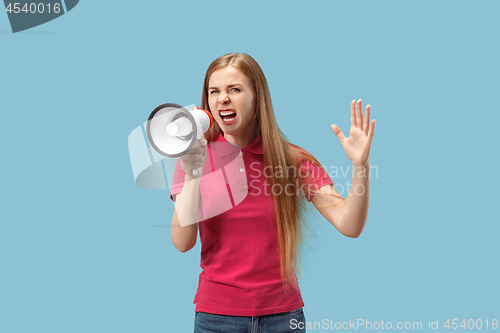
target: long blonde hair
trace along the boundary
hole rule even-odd
[[[239,53],[231,53],[222,56],[213,61],[207,69],[203,87],[201,108],[211,112],[208,101],[208,85],[210,77],[215,70],[231,65],[241,70],[250,81],[255,94],[256,111],[254,117],[252,132],[254,140],[261,134],[264,154],[264,164],[271,167],[271,170],[298,170],[304,160],[321,167],[320,163],[310,154],[294,145],[293,146],[278,127],[274,114],[269,89],[264,73],[256,61],[249,54]],[[276,208],[276,218],[278,230],[278,241],[280,260],[281,277],[286,290],[290,284],[298,290],[298,282],[293,271],[298,269],[300,265],[301,250],[304,242],[305,214],[305,197],[299,193],[299,188],[306,184],[308,174],[301,175],[296,172],[283,172],[281,177],[276,177],[276,172],[270,172],[268,187],[273,190],[275,183],[281,190],[292,186],[294,195],[281,194],[276,196],[274,191],[270,191]],[[215,121],[213,127],[204,135],[208,142],[215,141],[222,131]],[[306,171],[304,167],[299,170]]]

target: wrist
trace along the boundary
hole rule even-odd
[[[186,183],[190,181],[194,181],[198,180],[198,181],[200,180],[200,176],[195,176],[191,174],[191,176],[188,172],[187,174],[186,172],[184,182]]]
[[[353,183],[355,178],[356,179],[369,178],[370,172],[371,171],[369,162],[368,162],[364,164],[359,164],[353,163]]]
[[[353,167],[354,168],[370,168],[370,163],[368,159],[364,164],[362,163],[352,161]]]

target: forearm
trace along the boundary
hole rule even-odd
[[[344,203],[344,211],[343,211],[340,224],[342,225],[343,234],[353,237],[358,237],[361,233],[365,226],[368,214],[369,202],[369,184],[370,164],[368,163],[362,166],[353,165],[353,171],[352,186],[348,195]]]
[[[172,243],[179,251],[184,252],[192,248],[196,242],[198,228],[197,224],[198,220],[199,186],[200,178],[191,179],[186,177],[182,191],[176,195],[174,215],[172,219],[171,236]]]

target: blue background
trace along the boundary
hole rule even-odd
[[[195,305],[193,301],[198,281],[200,244],[187,253],[179,253],[171,243],[169,226],[174,207],[166,191],[143,189],[134,184],[126,140],[131,131],[145,121],[155,107],[166,102],[200,105],[204,72],[212,60],[228,52],[246,52],[258,61],[267,77],[279,126],[292,142],[310,151],[326,168],[351,166],[330,126],[334,122],[348,135],[350,101],[360,98],[371,107],[376,123],[370,162],[379,172],[371,181],[370,208],[366,229],[358,239],[346,238],[320,216],[313,224],[316,237],[310,240],[306,253],[307,263],[300,281],[307,321],[347,322],[363,319],[373,322],[421,322],[428,331],[428,320],[439,320],[439,331],[447,319],[481,319],[486,330],[486,320],[500,319],[498,186],[499,66],[499,3],[495,1],[410,1],[316,1],[191,2],[169,1],[126,2],[116,1],[81,1],[69,14],[25,32],[12,34],[6,13],[0,14],[0,79],[2,204],[0,231],[0,332],[192,332]],[[352,180],[350,174],[331,179],[338,185]]]

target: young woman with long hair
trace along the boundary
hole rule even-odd
[[[201,259],[202,270],[195,299],[195,332],[305,332],[305,318],[296,273],[300,266],[300,254],[306,227],[305,213],[306,201],[311,202],[324,217],[343,234],[349,237],[358,237],[364,228],[368,212],[369,190],[369,157],[375,121],[370,121],[370,109],[367,105],[364,117],[360,101],[351,103],[351,133],[347,139],[336,125],[331,126],[341,143],[347,156],[353,162],[353,178],[351,190],[346,199],[337,192],[330,178],[320,164],[310,153],[291,143],[279,129],[274,114],[267,82],[263,72],[255,60],[247,54],[231,53],[218,58],[208,67],[203,86],[201,108],[210,111],[215,121],[211,128],[189,153],[179,158],[170,197],[176,202],[172,223],[171,238],[174,246],[184,253],[195,245],[198,233],[202,242]],[[229,195],[233,207],[220,214],[204,219],[202,214],[225,197],[222,193],[233,189],[234,195]],[[214,174],[219,169],[225,169],[224,180],[227,187],[214,185],[204,180],[205,175]],[[246,192],[246,196],[240,202],[236,202],[237,193],[230,183],[236,181]],[[242,161],[231,176],[227,170],[232,164],[228,162],[239,155]],[[203,166],[203,177],[193,176],[191,170]]]

